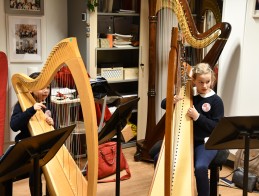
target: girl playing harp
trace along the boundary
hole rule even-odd
[[[197,92],[193,97],[193,106],[188,109],[186,115],[190,117],[193,121],[194,141],[194,162],[196,182],[197,191],[199,196],[209,196],[210,192],[208,174],[208,167],[211,162],[215,157],[217,153],[217,150],[206,150],[204,145],[206,141],[205,141],[210,135],[213,130],[216,126],[219,121],[224,115],[224,108],[222,100],[212,89],[213,84],[215,80],[214,73],[210,67],[208,63],[198,63],[193,69],[192,76],[192,80]],[[176,101],[180,100],[178,97]]]
[[[188,109],[187,114],[193,120],[194,140],[194,161],[195,173],[197,190],[199,196],[209,196],[210,192],[208,174],[208,169],[209,165],[216,155],[218,150],[206,150],[205,147],[206,138],[208,138],[213,130],[216,126],[219,121],[224,115],[224,108],[222,100],[211,88],[215,80],[214,74],[212,70],[208,64],[204,63],[200,63],[194,67],[193,72],[193,82],[197,89],[197,95],[193,96],[193,102],[194,106]]]
[[[31,117],[35,114],[37,110],[43,110],[46,116],[46,119],[45,119],[48,124],[53,126],[54,122],[51,116],[51,112],[48,109],[43,103],[48,97],[50,93],[50,88],[49,86],[45,88],[37,91],[33,91],[32,94],[36,101],[37,101],[34,105],[29,108],[28,108],[23,112],[19,103],[18,101],[15,106],[11,117],[10,126],[13,131],[16,132],[20,131],[15,138],[16,142],[20,140],[31,136],[28,128],[28,124]],[[33,194],[33,189],[32,185],[33,183],[32,174],[29,181],[31,194]],[[29,77],[33,79],[34,79],[38,76],[39,76],[40,72],[34,72],[36,73],[32,73]],[[40,187],[39,190],[43,190]]]
[[[50,89],[49,86],[46,88],[31,93],[37,102],[34,105],[23,112],[19,103],[18,101],[15,106],[11,117],[10,126],[13,131],[16,132],[20,131],[16,137],[15,138],[16,142],[20,140],[30,136],[30,134],[29,130],[27,126],[30,119],[36,112],[36,111],[41,109],[45,112],[46,118],[46,122],[50,125],[54,126],[54,122],[51,116],[51,112],[48,109],[43,103],[48,97],[50,93]],[[36,73],[32,73],[29,77],[33,78],[34,79],[41,73],[37,72],[34,72]]]

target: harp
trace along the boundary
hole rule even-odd
[[[173,83],[168,82],[167,94],[166,117],[161,119],[165,119],[165,137],[150,190],[148,195],[156,195],[160,194],[169,195],[195,195],[193,164],[193,150],[192,121],[185,116],[187,109],[192,105],[191,90],[191,84],[185,76],[180,90],[180,94],[184,99],[176,104],[175,109],[173,105],[173,95],[175,82],[179,76],[175,74],[177,69],[176,67],[183,63],[178,58],[180,51],[177,43],[178,31],[174,28],[172,33],[171,50],[169,55],[168,76],[168,81],[173,81]],[[204,33],[199,33],[197,30],[188,5],[187,1],[183,0],[174,0],[172,1],[162,1],[162,5],[158,5],[158,7],[167,7],[173,9],[178,19],[179,25],[186,41],[194,48],[203,48],[215,41],[215,42],[211,49],[202,61],[210,64],[213,69],[225,45],[231,30],[230,24],[226,23],[218,23]],[[161,129],[155,131],[152,129],[153,133],[149,135],[149,139],[156,137],[156,131],[161,132]],[[187,72],[181,72],[181,75],[188,76]],[[164,185],[164,189],[158,188]]]
[[[168,74],[167,93],[166,113],[165,122],[165,135],[158,162],[156,168],[149,194],[154,196],[159,194],[166,195],[194,195],[194,186],[193,155],[193,143],[192,120],[186,116],[186,112],[192,105],[191,85],[190,74],[190,69],[186,63],[182,62],[182,59],[179,54],[181,50],[179,46],[178,35],[178,29],[174,27],[172,31],[171,48],[169,58]],[[183,99],[174,106],[173,100],[174,98],[174,92],[177,92]],[[181,77],[181,81],[179,82],[178,76]],[[164,190],[158,187],[164,186]]]
[[[63,40],[54,47],[45,64],[40,74],[36,79],[32,79],[25,75],[21,74],[16,74],[12,76],[12,84],[17,96],[22,109],[23,110],[33,105],[35,101],[30,92],[33,91],[42,89],[49,85],[60,68],[65,64],[70,70],[74,79],[80,99],[86,134],[87,153],[92,156],[88,156],[88,163],[89,171],[87,180],[82,174],[76,163],[64,145],[62,147],[51,161],[43,167],[43,171],[49,192],[52,195],[96,195],[97,183],[97,169],[98,161],[97,152],[98,142],[96,117],[93,94],[90,84],[89,78],[78,48],[76,38],[68,38]],[[42,111],[38,111],[31,119],[28,125],[31,135],[36,135],[53,130],[54,128],[46,123],[44,114]]]
[[[191,45],[193,48],[200,49],[204,48],[213,43],[213,45],[211,49],[201,61],[209,64],[213,69],[220,56],[230,34],[231,30],[231,24],[224,22],[219,22],[207,31],[201,34],[197,29],[187,0],[164,0],[160,1],[154,0],[149,0],[150,27],[150,32],[149,73],[148,100],[147,122],[145,139],[137,141],[137,151],[135,155],[135,160],[150,160],[150,157],[148,153],[151,148],[158,140],[163,139],[165,126],[165,114],[156,125],[155,114],[155,99],[156,89],[155,85],[156,77],[155,79],[156,64],[155,66],[156,58],[156,42],[155,44],[156,36],[156,27],[157,17],[156,15],[159,10],[166,8],[172,9],[175,14],[176,14],[181,32],[182,32],[187,43]],[[215,13],[219,10],[215,8],[216,4],[213,0],[214,3],[206,4],[203,9],[213,9]]]

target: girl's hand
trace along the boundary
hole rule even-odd
[[[50,117],[46,117],[46,121],[49,125],[54,126],[54,120]]]
[[[179,101],[183,99],[183,98],[177,95],[175,95],[174,98],[174,104],[175,104]]]
[[[45,109],[47,107],[42,103],[35,103],[34,105],[34,109],[35,111],[40,110],[43,108]]]
[[[50,125],[54,126],[54,121],[51,116],[51,111],[50,110],[46,110],[45,113],[46,118],[46,122]]]
[[[187,112],[187,116],[188,116],[194,120],[195,121],[198,119],[200,114],[198,113],[194,106],[192,107],[190,107]]]

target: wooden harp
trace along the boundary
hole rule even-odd
[[[193,145],[192,122],[189,118],[185,116],[187,109],[192,105],[191,84],[186,77],[185,78],[180,91],[180,96],[184,98],[182,101],[178,102],[174,109],[173,100],[173,95],[176,78],[180,76],[176,76],[176,72],[177,66],[182,65],[178,57],[180,52],[177,42],[178,32],[176,28],[173,28],[171,46],[171,50],[169,55],[168,76],[167,99],[165,123],[165,138],[161,150],[151,187],[148,195],[190,195],[195,195],[194,175],[193,166]],[[224,47],[231,30],[230,24],[226,23],[218,23],[206,32],[202,33],[198,32],[194,23],[188,4],[186,0],[174,0],[172,1],[162,1],[163,5],[161,7],[171,7],[177,16],[181,30],[187,42],[194,48],[203,48],[215,41],[214,45],[202,61],[210,64],[213,69]],[[182,72],[181,77],[186,76],[189,74]],[[158,187],[164,186],[164,190]]]
[[[96,116],[94,104],[94,99],[88,75],[86,70],[78,48],[76,38],[68,38],[63,40],[55,46],[48,58],[40,74],[36,79],[32,79],[23,74],[16,74],[12,76],[12,84],[18,98],[20,104],[23,110],[33,105],[35,101],[30,92],[33,91],[42,89],[49,85],[52,80],[59,69],[65,64],[70,70],[74,79],[80,99],[81,106],[83,115],[86,134],[86,139],[88,158],[88,180],[84,177],[73,159],[64,145],[50,162],[43,167],[43,171],[50,195],[96,195],[97,185],[97,169],[98,161],[97,152],[98,144],[97,129]],[[41,111],[37,111],[35,115],[31,119],[28,125],[31,135],[36,135],[53,130],[54,128],[46,123],[44,113]]]
[[[169,55],[168,77],[167,92],[167,96],[165,124],[165,138],[161,149],[159,158],[150,190],[149,195],[156,195],[160,194],[163,195],[194,195],[194,186],[193,155],[193,139],[192,122],[190,118],[186,116],[187,109],[192,105],[191,84],[188,65],[182,63],[180,56],[179,57],[180,50],[178,38],[178,29],[174,27],[172,31],[171,48]],[[173,102],[174,96],[174,92],[178,90],[175,87],[179,85],[179,95],[184,99],[180,101],[174,106]],[[178,77],[181,77],[182,82],[179,83]],[[158,188],[164,185],[164,189]]]
[[[155,93],[155,71],[156,69],[154,63],[156,60],[155,48],[156,28],[156,13],[160,10],[164,8],[168,8],[173,10],[177,17],[182,34],[183,33],[187,43],[193,47],[198,49],[204,48],[213,43],[214,43],[210,50],[202,60],[202,62],[208,63],[213,69],[227,41],[231,31],[231,25],[226,22],[220,22],[216,24],[206,32],[200,33],[197,29],[190,9],[187,0],[164,0],[160,1],[154,0],[149,0],[150,12],[152,20],[150,23],[150,34],[153,37],[150,39],[151,45],[150,50],[153,49],[150,53],[150,57],[149,82],[148,104],[147,119],[147,125],[145,139],[137,142],[137,151],[135,156],[137,160],[143,159],[146,160],[150,160],[148,153],[152,146],[159,140],[163,138],[164,134],[165,114],[156,125],[155,120]],[[210,5],[206,4],[205,8],[208,9]],[[211,3],[214,7],[215,3]]]

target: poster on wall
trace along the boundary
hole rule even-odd
[[[41,18],[39,17],[34,17],[12,16],[8,16],[8,34],[9,52],[10,62],[42,62],[41,36]]]
[[[259,18],[259,0],[252,0],[254,1],[253,8],[253,17],[255,18]]]
[[[44,13],[44,0],[5,0],[5,12],[9,14],[17,14],[22,15],[20,14],[29,15],[43,15]]]

